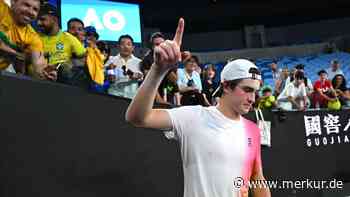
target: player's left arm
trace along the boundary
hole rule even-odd
[[[269,188],[265,178],[263,174],[263,171],[261,159],[261,153],[260,142],[257,149],[257,155],[255,159],[254,166],[251,178],[251,181],[255,181],[255,183],[260,183],[261,187],[253,188],[251,189],[254,197],[271,197],[270,189]]]
[[[251,178],[251,181],[257,181],[254,183],[260,183],[261,187],[256,188],[252,188],[252,192],[254,197],[271,197],[271,194],[267,182],[266,184],[266,179],[265,179],[261,168],[260,171],[256,172]]]

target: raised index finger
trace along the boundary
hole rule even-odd
[[[176,44],[177,43],[178,46],[181,47],[183,34],[184,30],[184,19],[182,18],[180,18],[178,24],[177,28],[176,33],[173,40]]]

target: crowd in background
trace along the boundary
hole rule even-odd
[[[0,0],[0,48],[1,52],[0,59],[0,69],[28,76],[86,88],[92,91],[129,98],[134,98],[138,88],[146,76],[153,63],[153,48],[166,40],[165,36],[159,32],[154,33],[150,38],[150,51],[140,58],[134,56],[135,43],[130,35],[121,35],[117,41],[118,55],[112,55],[108,44],[99,40],[99,35],[95,28],[91,26],[85,27],[84,22],[77,18],[73,18],[67,22],[67,32],[60,30],[58,14],[55,7],[46,3],[40,5],[40,0],[18,0],[10,7],[2,0]],[[318,71],[319,81],[310,81],[304,71],[304,65],[299,64],[291,71],[287,67],[280,69],[275,62],[270,65],[274,81],[274,87],[265,86],[261,80],[261,89],[256,95],[256,102],[254,107],[264,109],[299,110],[305,110],[311,108],[327,108],[333,110],[350,107],[350,93],[346,85],[346,79],[337,60],[332,60],[329,69]],[[200,105],[207,106],[216,105],[220,96],[220,81],[215,64],[201,64],[199,58],[188,52],[184,52],[182,62],[167,73],[158,90],[155,102],[176,105]],[[31,24],[35,20],[37,24],[37,30],[32,29]]]
[[[322,70],[316,71],[319,77],[317,81],[312,81],[309,79],[304,71],[304,65],[300,64],[296,65],[291,71],[286,67],[280,70],[275,62],[271,63],[270,66],[273,78],[274,86],[275,87],[263,86],[261,91],[261,95],[258,96],[257,105],[259,108],[266,109],[278,108],[284,110],[304,110],[312,108],[317,109],[324,108],[332,110],[338,110],[342,108],[350,108],[350,95],[349,88],[346,87],[346,78],[341,68],[341,66],[338,60],[334,60],[330,63],[330,67],[326,70]]]

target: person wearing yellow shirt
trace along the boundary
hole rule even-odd
[[[44,45],[44,53],[49,65],[57,66],[61,64],[62,65],[58,76],[58,81],[65,83],[70,83],[70,79],[72,74],[72,69],[73,65],[72,62],[72,58],[81,58],[85,56],[86,51],[82,43],[74,36],[67,32],[62,32],[59,27],[57,11],[55,7],[47,3],[42,6],[39,13],[38,20],[38,26],[41,32],[40,36],[42,41]]]
[[[0,71],[6,69],[12,63],[18,72],[24,73],[28,65],[32,63],[34,76],[38,78],[45,79],[55,80],[57,76],[57,72],[51,69],[47,69],[47,65],[43,53],[43,45],[38,35],[32,27],[30,23],[36,19],[40,8],[40,0],[11,0],[11,8],[6,4],[4,0],[0,0]]]
[[[89,26],[85,28],[87,43],[88,45],[86,49],[87,51],[86,59],[86,63],[92,82],[93,80],[92,88],[96,90],[101,89],[103,89],[104,81],[105,80],[104,75],[104,61],[106,57],[104,57],[103,53],[98,49],[97,45],[97,41],[99,37],[98,33],[97,33],[95,28],[91,26]]]
[[[82,43],[84,43],[85,39],[85,33],[84,26],[84,22],[78,18],[71,18],[67,23],[67,32],[71,33],[73,35]]]

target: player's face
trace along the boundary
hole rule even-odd
[[[225,88],[225,93],[228,94],[227,98],[230,99],[230,103],[231,107],[236,113],[241,114],[245,114],[249,112],[252,106],[255,101],[256,92],[259,88],[260,84],[258,80],[250,79],[243,79],[233,90],[229,88]]]
[[[40,1],[38,0],[13,0],[12,2],[11,0],[12,5],[11,7],[13,12],[13,16],[16,22],[20,25],[25,25],[29,24],[37,18],[40,8]]]

